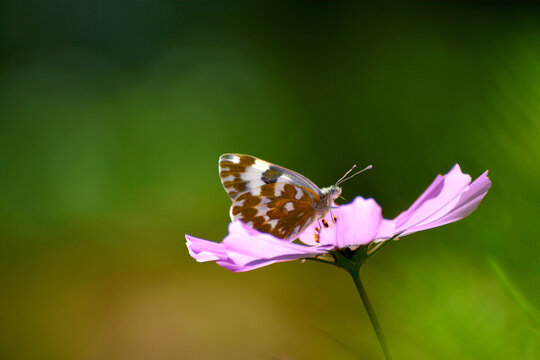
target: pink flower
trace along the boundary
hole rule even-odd
[[[332,211],[336,218],[335,223],[329,214],[325,217],[329,227],[324,227],[318,232],[315,228],[320,226],[316,221],[299,236],[301,244],[292,243],[258,231],[238,221],[232,222],[229,227],[229,233],[220,244],[186,235],[187,245],[190,255],[199,262],[212,261],[229,270],[237,272],[250,270],[278,262],[317,257],[321,255],[347,248],[355,250],[361,246],[436,227],[462,219],[475,210],[491,186],[487,171],[471,183],[471,176],[462,173],[460,167],[456,164],[447,175],[439,175],[422,195],[405,211],[392,220],[384,219],[380,207],[373,199],[355,198],[351,203],[340,206]]]

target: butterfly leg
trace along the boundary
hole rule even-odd
[[[332,209],[330,209],[330,213],[333,223],[335,224],[337,220],[337,217],[333,214]]]

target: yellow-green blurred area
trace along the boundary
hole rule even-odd
[[[357,195],[375,198],[389,219],[406,209],[439,173],[445,173],[456,163],[475,178],[488,168],[494,185],[476,212],[460,222],[409,236],[384,248],[360,270],[395,359],[540,359],[540,243],[539,239],[540,167],[540,8],[530,5],[458,3],[372,6],[329,2],[23,2],[13,1],[0,4],[0,329],[0,359],[382,359],[382,352],[351,279],[345,271],[315,262],[287,262],[240,274],[229,272],[212,263],[197,264],[186,252],[184,233],[220,242],[227,233],[229,200],[218,178],[217,159],[224,152],[247,153],[298,171],[322,187],[333,183],[354,164],[374,168],[344,184],[344,197],[350,201]]]

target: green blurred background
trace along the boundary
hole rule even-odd
[[[438,174],[447,172],[455,162],[475,178],[488,168],[494,185],[477,211],[461,222],[413,235],[387,247],[361,269],[363,277],[396,359],[540,359],[540,245],[538,234],[540,162],[540,7],[465,3],[368,6],[325,2],[134,2],[129,3],[11,2],[0,4],[0,238],[0,359],[379,359],[383,356],[351,280],[345,272],[319,263],[286,262],[243,274],[233,274],[212,263],[196,264],[185,248],[184,233],[219,241],[226,235],[230,202],[218,179],[217,158],[224,152],[248,153],[296,170],[323,187],[334,182],[353,164],[373,164],[374,169],[344,184],[344,197],[374,197],[389,219],[407,208]]]

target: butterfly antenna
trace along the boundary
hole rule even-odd
[[[357,172],[352,175],[348,176],[357,166],[355,164],[350,170],[346,172],[344,176],[337,181],[335,186],[337,186],[342,183],[346,181],[363,172],[372,168],[372,165],[369,165],[363,169]]]

